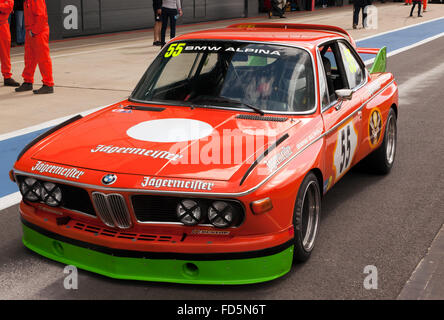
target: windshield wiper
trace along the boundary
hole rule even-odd
[[[236,100],[228,98],[217,96],[199,96],[195,98],[188,101],[191,101],[196,102],[203,101],[221,103],[235,104],[244,106],[249,108],[253,110],[263,116],[265,113],[260,109],[252,105]]]

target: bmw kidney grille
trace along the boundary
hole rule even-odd
[[[102,221],[109,227],[117,227],[123,229],[129,229],[132,225],[131,220],[125,200],[123,196],[119,194],[105,194],[98,192],[93,192],[92,195],[94,205],[96,209],[97,214]]]

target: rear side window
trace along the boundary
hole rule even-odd
[[[364,71],[351,51],[343,42],[339,42],[339,47],[344,65],[345,70],[350,90],[360,85],[364,80]]]

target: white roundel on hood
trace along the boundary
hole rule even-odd
[[[127,130],[127,135],[132,138],[137,140],[153,142],[161,142],[166,143],[181,142],[201,139],[211,135],[214,130],[212,126],[205,122],[191,119],[171,118],[169,119],[162,119],[146,121],[138,124],[132,127]]]

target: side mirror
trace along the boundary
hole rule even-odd
[[[339,89],[341,90],[336,90],[335,93],[337,97],[338,101],[340,101],[351,100],[353,95],[353,90],[349,89]]]

